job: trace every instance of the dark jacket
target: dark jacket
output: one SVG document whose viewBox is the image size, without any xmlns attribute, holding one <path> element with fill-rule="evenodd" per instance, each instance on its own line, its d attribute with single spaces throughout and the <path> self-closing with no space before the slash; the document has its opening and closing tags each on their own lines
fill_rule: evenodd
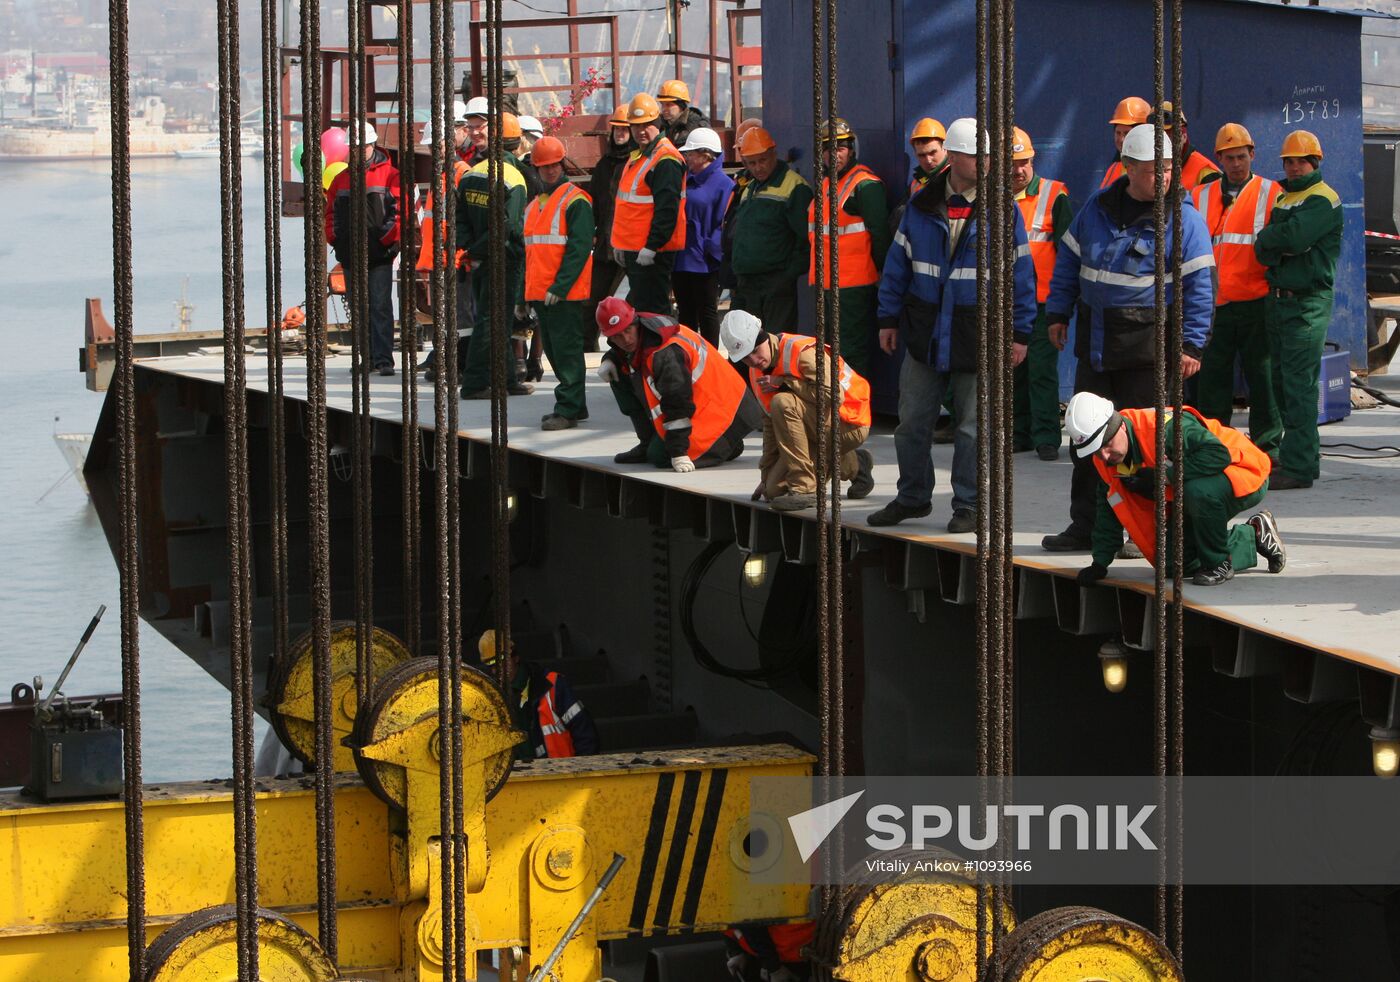
<svg viewBox="0 0 1400 982">
<path fill-rule="evenodd" d="M 780 160 L 766 182 L 745 180 L 726 217 L 728 244 L 726 256 L 736 277 L 780 273 L 795 279 L 807 273 L 809 264 L 808 211 L 813 199 L 813 190 L 810 184 L 784 161 Z"/>
<path fill-rule="evenodd" d="M 1298 292 L 1325 291 L 1332 289 L 1341 243 L 1343 212 L 1338 195 L 1323 180 L 1320 169 L 1307 176 L 1281 182 L 1285 192 L 1275 203 L 1268 223 L 1257 235 L 1254 248 L 1256 256 L 1267 268 L 1266 277 L 1272 287 Z"/>
<path fill-rule="evenodd" d="M 516 715 L 516 725 L 529 735 L 529 740 L 516 746 L 516 759 L 542 758 L 547 756 L 539 715 L 539 703 L 551 688 L 546 674 L 539 666 L 526 662 L 522 673 L 524 685 L 516 685 L 521 679 L 512 682 L 510 703 Z M 597 754 L 600 750 L 596 726 L 589 713 L 574 693 L 566 677 L 562 673 L 556 675 L 554 686 L 554 704 L 556 713 L 567 727 L 577 756 Z"/>
<path fill-rule="evenodd" d="M 384 151 L 377 147 L 365 169 L 365 231 L 363 238 L 368 244 L 368 261 L 371 266 L 391 262 L 398 252 L 400 235 L 400 173 Z M 330 205 L 325 214 L 327 243 L 333 247 L 337 261 L 348 266 L 352 261 L 352 245 L 362 239 L 351 231 L 352 204 L 350 168 L 345 168 L 333 181 L 326 193 Z"/>
<path fill-rule="evenodd" d="M 681 345 L 671 345 L 655 353 L 649 374 L 644 369 L 646 358 L 675 334 L 679 326 L 675 319 L 664 315 L 638 312 L 639 346 L 631 356 L 613 346 L 604 356 L 622 368 L 637 398 L 643 406 L 647 404 L 644 388 L 649 378 L 657 393 L 662 416 L 669 420 L 691 419 L 696 411 L 690 368 Z M 690 429 L 667 430 L 665 441 L 667 455 L 672 458 L 689 454 Z"/>
<path fill-rule="evenodd" d="M 676 272 L 711 273 L 718 269 L 722 258 L 721 239 L 723 220 L 734 182 L 723 170 L 723 159 L 716 158 L 699 175 L 688 172 L 686 178 L 686 217 L 687 229 L 685 246 L 678 256 L 674 267 Z"/>
<path fill-rule="evenodd" d="M 679 149 L 684 145 L 691 131 L 695 129 L 708 126 L 707 117 L 698 109 L 689 104 L 684 111 L 677 117 L 676 121 L 664 127 L 662 134 L 668 138 Z"/>
<path fill-rule="evenodd" d="M 620 145 L 609 142 L 608 148 L 594 167 L 586 189 L 593 200 L 597 245 L 610 254 L 610 241 L 614 204 L 622 171 L 635 145 L 631 140 Z"/>
</svg>

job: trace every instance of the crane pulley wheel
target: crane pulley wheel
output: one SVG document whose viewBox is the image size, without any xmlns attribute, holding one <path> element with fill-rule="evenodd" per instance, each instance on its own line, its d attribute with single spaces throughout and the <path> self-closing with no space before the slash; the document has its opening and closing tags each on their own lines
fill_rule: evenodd
<svg viewBox="0 0 1400 982">
<path fill-rule="evenodd" d="M 1101 979 L 1113 982 L 1182 982 L 1183 974 L 1173 955 L 1156 935 L 1138 924 L 1095 908 L 1074 906 L 1050 909 L 1025 920 L 1001 944 L 998 959 L 998 970 L 994 977 L 1001 982 L 1077 982 Z"/>
<path fill-rule="evenodd" d="M 192 912 L 170 926 L 153 941 L 147 950 L 145 982 L 209 982 L 238 979 L 238 929 L 235 905 L 219 905 Z M 336 968 L 313 937 L 289 919 L 272 911 L 258 908 L 258 982 L 330 982 L 339 978 Z"/>
</svg>

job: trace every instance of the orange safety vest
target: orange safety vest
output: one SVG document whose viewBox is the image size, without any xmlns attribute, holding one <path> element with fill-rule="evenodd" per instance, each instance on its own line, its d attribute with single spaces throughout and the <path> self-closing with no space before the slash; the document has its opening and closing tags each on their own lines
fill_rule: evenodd
<svg viewBox="0 0 1400 982">
<path fill-rule="evenodd" d="M 1101 189 L 1106 188 L 1125 174 L 1121 160 L 1114 160 L 1107 169 L 1100 185 Z"/>
<path fill-rule="evenodd" d="M 731 425 L 743 397 L 744 385 L 742 378 L 729 365 L 724 357 L 700 335 L 682 324 L 675 334 L 647 354 L 644 363 L 644 390 L 651 420 L 658 435 L 664 439 L 667 430 L 687 425 L 690 429 L 689 456 L 693 459 L 701 457 Z M 693 392 L 694 416 L 689 420 L 665 420 L 660 406 L 660 396 L 652 376 L 652 362 L 657 352 L 672 345 L 681 347 L 689 369 Z"/>
<path fill-rule="evenodd" d="M 653 195 L 645 179 L 657 163 L 666 159 L 676 160 L 685 169 L 684 161 L 672 142 L 664 137 L 658 137 L 658 145 L 651 154 L 643 157 L 639 151 L 633 151 L 621 173 L 615 199 L 611 240 L 612 248 L 623 251 L 639 251 L 645 247 L 651 231 L 653 212 Z M 684 248 L 686 238 L 685 185 L 683 179 L 681 187 L 681 198 L 674 228 L 670 237 L 660 251 L 674 251 Z"/>
<path fill-rule="evenodd" d="M 1137 470 L 1125 471 L 1120 464 L 1110 467 L 1096 454 L 1092 459 L 1100 476 L 1108 486 L 1107 499 L 1120 523 L 1150 563 L 1155 564 L 1156 533 L 1154 500 L 1127 491 L 1120 479 Z M 1262 487 L 1271 470 L 1271 462 L 1267 454 L 1256 446 L 1241 432 L 1204 416 L 1193 407 L 1185 406 L 1183 410 L 1195 416 L 1229 450 L 1231 462 L 1224 471 L 1236 498 L 1246 497 Z M 1139 468 L 1154 468 L 1156 461 L 1156 411 L 1152 409 L 1124 409 L 1118 411 L 1130 422 L 1142 460 Z M 1171 483 L 1167 487 L 1168 500 L 1174 496 Z"/>
<path fill-rule="evenodd" d="M 749 366 L 750 387 L 766 411 L 770 410 L 773 396 L 778 386 L 768 387 L 760 384 L 763 379 L 780 379 L 784 376 L 799 376 L 798 359 L 805 351 L 816 344 L 816 339 L 810 336 L 783 333 L 770 336 L 776 348 L 776 357 L 770 371 L 765 371 Z M 853 426 L 869 426 L 872 422 L 870 399 L 870 387 L 868 381 L 851 369 L 844 359 L 840 359 L 840 381 L 842 400 L 837 412 L 842 421 Z"/>
<path fill-rule="evenodd" d="M 538 700 L 538 715 L 544 742 L 543 754 L 540 747 L 536 747 L 536 756 L 546 756 L 550 758 L 559 758 L 576 756 L 572 737 L 567 727 L 568 720 L 582 708 L 575 706 L 567 707 L 561 713 L 555 705 L 556 684 L 559 673 L 549 672 L 546 676 L 550 686 L 542 698 Z"/>
<path fill-rule="evenodd" d="M 1068 193 L 1064 183 L 1040 177 L 1039 193 L 1034 196 L 1024 195 L 1017 200 L 1025 223 L 1029 244 L 1030 254 L 1035 267 L 1037 283 L 1037 303 L 1044 304 L 1048 300 L 1056 256 L 1057 244 L 1054 238 L 1053 205 L 1058 196 Z"/>
<path fill-rule="evenodd" d="M 1268 291 L 1264 266 L 1258 262 L 1253 248 L 1256 236 L 1269 220 L 1274 202 L 1281 192 L 1279 184 L 1254 174 L 1228 208 L 1223 207 L 1223 179 L 1200 186 L 1194 192 L 1195 206 L 1205 219 L 1210 233 L 1218 271 L 1217 306 L 1232 302 L 1254 300 L 1264 297 Z"/>
<path fill-rule="evenodd" d="M 815 922 L 809 920 L 783 924 L 775 924 L 750 928 L 729 928 L 725 933 L 734 939 L 748 954 L 758 957 L 759 952 L 750 940 L 745 936 L 745 932 L 756 933 L 764 930 L 780 961 L 785 964 L 805 963 L 807 959 L 802 949 L 810 945 L 815 935 Z"/>
<path fill-rule="evenodd" d="M 446 241 L 446 225 L 445 214 L 440 219 L 436 213 L 436 198 L 433 191 L 429 190 L 425 193 L 423 205 L 419 212 L 419 252 L 414 269 L 427 272 L 433 268 L 432 250 L 433 246 L 432 221 L 438 220 L 442 229 L 441 240 Z M 469 167 L 460 160 L 455 160 L 451 179 L 454 188 Z M 457 267 L 462 267 L 465 257 L 465 249 L 457 248 L 455 254 Z"/>
<path fill-rule="evenodd" d="M 881 181 L 873 172 L 863 164 L 856 164 L 838 181 L 836 231 L 838 268 L 838 288 L 865 286 L 878 282 L 879 274 L 874 261 L 871 237 L 863 217 L 849 214 L 845 209 L 845 205 L 858 186 L 866 181 Z M 810 250 L 809 284 L 816 284 L 816 198 L 809 207 L 808 226 Z M 825 178 L 820 196 L 823 218 L 827 216 L 829 204 L 829 178 Z M 832 247 L 829 223 L 824 223 L 825 249 L 828 256 Z M 823 287 L 830 289 L 829 272 L 823 270 Z"/>
<path fill-rule="evenodd" d="M 574 184 L 567 182 L 552 193 L 538 195 L 527 207 L 524 218 L 524 234 L 526 271 L 524 300 L 529 301 L 544 301 L 547 290 L 555 283 L 568 240 L 567 211 L 574 201 L 581 198 L 591 203 L 591 198 L 586 191 Z M 584 265 L 564 299 L 572 301 L 588 299 L 591 287 L 593 256 L 590 248 Z"/>
<path fill-rule="evenodd" d="M 1187 191 L 1192 191 L 1201 185 L 1203 179 L 1213 174 L 1220 174 L 1219 169 L 1206 157 L 1198 151 L 1193 150 L 1186 160 L 1180 172 L 1180 179 L 1182 187 Z"/>
</svg>

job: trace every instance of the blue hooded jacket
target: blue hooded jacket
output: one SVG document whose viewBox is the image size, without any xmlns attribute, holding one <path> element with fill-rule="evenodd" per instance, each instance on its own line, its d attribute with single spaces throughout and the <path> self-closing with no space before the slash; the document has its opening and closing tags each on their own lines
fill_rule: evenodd
<svg viewBox="0 0 1400 982">
<path fill-rule="evenodd" d="M 687 172 L 685 205 L 686 217 L 686 241 L 683 249 L 677 257 L 674 269 L 679 272 L 710 273 L 717 271 L 722 259 L 721 236 L 724 216 L 734 185 L 733 180 L 723 172 L 721 159 L 717 158 L 698 174 Z"/>
</svg>

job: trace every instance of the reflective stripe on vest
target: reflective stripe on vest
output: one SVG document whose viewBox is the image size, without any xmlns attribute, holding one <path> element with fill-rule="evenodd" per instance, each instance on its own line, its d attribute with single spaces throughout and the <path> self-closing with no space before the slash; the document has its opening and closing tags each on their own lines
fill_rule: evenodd
<svg viewBox="0 0 1400 982">
<path fill-rule="evenodd" d="M 1268 221 L 1279 189 L 1277 183 L 1254 174 L 1228 208 L 1223 207 L 1223 179 L 1199 186 L 1194 193 L 1194 200 L 1209 229 L 1218 271 L 1217 306 L 1232 302 L 1255 300 L 1264 297 L 1268 291 L 1265 268 L 1258 262 L 1253 249 L 1256 236 Z"/>
<path fill-rule="evenodd" d="M 1119 467 L 1106 464 L 1096 453 L 1092 459 L 1098 473 L 1108 487 L 1107 500 L 1123 528 L 1142 551 L 1149 563 L 1155 564 L 1156 533 L 1155 526 L 1156 509 L 1154 499 L 1131 493 L 1122 485 Z M 1241 432 L 1202 415 L 1191 406 L 1182 409 L 1195 416 L 1228 450 L 1231 460 L 1224 473 L 1230 483 L 1234 497 L 1243 498 L 1262 487 L 1271 470 L 1271 459 Z M 1156 411 L 1151 409 L 1123 409 L 1118 412 L 1131 423 L 1133 439 L 1139 450 L 1141 461 L 1138 469 L 1156 467 Z M 1167 485 L 1168 501 L 1173 497 L 1173 486 Z"/>
<path fill-rule="evenodd" d="M 838 266 L 838 288 L 863 286 L 878 283 L 879 275 L 873 258 L 871 238 L 862 216 L 850 215 L 844 207 L 859 185 L 867 181 L 880 181 L 867 166 L 856 164 L 838 181 L 836 222 L 820 222 L 827 256 L 832 246 L 832 232 L 834 223 Z M 817 283 L 816 240 L 819 224 L 816 217 L 816 199 L 809 205 L 808 226 L 810 252 L 809 283 Z M 824 218 L 829 206 L 829 178 L 824 180 L 820 199 Z M 823 283 L 829 289 L 829 273 L 823 270 Z"/>
<path fill-rule="evenodd" d="M 650 236 L 654 210 L 654 198 L 645 178 L 661 160 L 675 160 L 685 170 L 684 161 L 669 139 L 658 136 L 657 148 L 650 155 L 642 156 L 639 150 L 632 152 L 620 176 L 615 200 L 611 242 L 612 248 L 624 251 L 639 251 L 645 247 Z M 675 226 L 670 237 L 659 251 L 674 251 L 684 247 L 686 228 L 685 207 L 686 191 L 684 179 L 681 184 L 680 199 Z"/>
<path fill-rule="evenodd" d="M 766 411 L 771 411 L 771 401 L 776 392 L 760 385 L 761 378 L 780 379 L 785 376 L 799 376 L 798 358 L 816 343 L 815 338 L 806 335 L 778 334 L 771 336 L 771 342 L 777 346 L 777 353 L 772 370 L 765 372 L 750 366 L 749 373 L 751 389 Z M 842 391 L 842 401 L 837 413 L 842 421 L 853 426 L 871 426 L 870 388 L 868 381 L 854 371 L 844 359 L 840 359 L 839 383 Z"/>
<path fill-rule="evenodd" d="M 581 704 L 575 703 L 562 714 L 556 712 L 555 698 L 558 673 L 550 672 L 545 675 L 550 687 L 538 702 L 538 715 L 545 746 L 535 746 L 536 757 L 562 758 L 576 756 L 572 737 L 567 728 L 567 723 L 582 710 Z"/>
<path fill-rule="evenodd" d="M 1054 238 L 1053 202 L 1068 191 L 1063 183 L 1041 177 L 1038 192 L 1035 196 L 1024 196 L 1017 201 L 1025 223 L 1029 244 L 1029 253 L 1035 266 L 1037 281 L 1037 302 L 1043 304 L 1048 300 L 1056 255 L 1056 245 Z"/>
<path fill-rule="evenodd" d="M 688 454 L 693 460 L 702 456 L 731 425 L 743 398 L 746 386 L 742 378 L 717 351 L 697 333 L 682 324 L 667 341 L 648 352 L 643 361 L 644 392 L 653 426 L 663 439 L 667 432 L 685 429 L 691 430 Z M 652 375 L 652 363 L 657 353 L 671 346 L 679 346 L 689 367 L 694 417 L 674 420 L 666 419 L 660 405 L 661 395 Z"/>
<path fill-rule="evenodd" d="M 543 301 L 548 290 L 554 284 L 561 266 L 568 241 L 567 210 L 578 198 L 592 202 L 586 191 L 571 183 L 566 183 L 551 193 L 538 195 L 527 207 L 524 218 L 524 238 L 526 262 L 524 296 L 525 301 Z M 590 249 L 584 265 L 563 299 L 572 301 L 587 299 L 591 288 L 592 270 L 592 253 Z"/>
</svg>

